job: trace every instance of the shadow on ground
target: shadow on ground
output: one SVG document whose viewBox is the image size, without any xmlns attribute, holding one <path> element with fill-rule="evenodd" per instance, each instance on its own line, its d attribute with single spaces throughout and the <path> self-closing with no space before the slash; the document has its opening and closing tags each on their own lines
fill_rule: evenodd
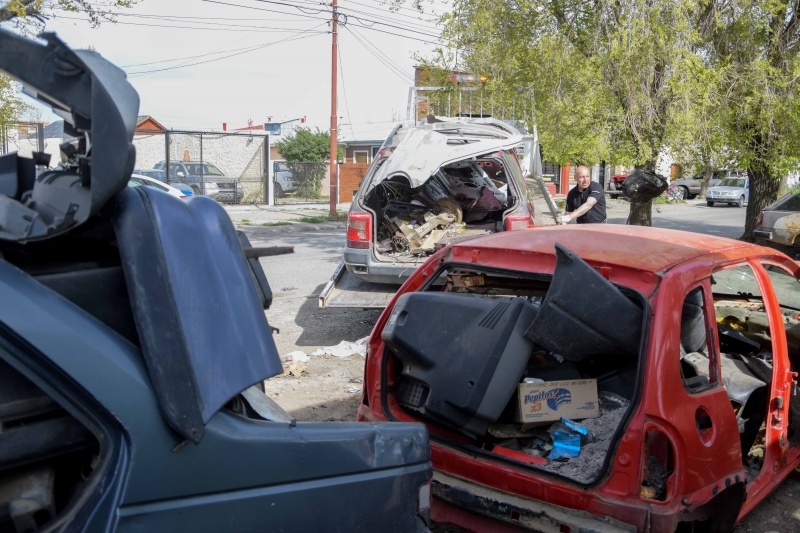
<svg viewBox="0 0 800 533">
<path fill-rule="evenodd" d="M 312 293 L 314 297 L 306 299 L 297 312 L 295 323 L 303 329 L 296 343 L 298 347 L 307 346 L 334 346 L 343 340 L 355 341 L 369 335 L 383 310 L 366 310 L 358 308 L 319 308 L 316 296 L 321 292 L 325 285 L 321 283 Z"/>
</svg>

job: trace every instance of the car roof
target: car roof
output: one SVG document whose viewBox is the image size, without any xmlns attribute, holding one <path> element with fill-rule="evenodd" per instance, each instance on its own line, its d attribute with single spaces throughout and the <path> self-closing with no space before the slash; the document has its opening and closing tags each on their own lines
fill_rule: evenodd
<svg viewBox="0 0 800 533">
<path fill-rule="evenodd" d="M 474 249 L 492 250 L 494 254 L 506 255 L 502 252 L 555 255 L 555 243 L 561 244 L 589 263 L 608 265 L 655 273 L 662 273 L 677 265 L 698 257 L 728 250 L 751 248 L 754 254 L 778 254 L 775 250 L 732 239 L 676 230 L 638 226 L 607 224 L 574 225 L 541 227 L 525 230 L 504 232 L 452 244 L 454 259 L 461 255 L 474 256 Z"/>
</svg>

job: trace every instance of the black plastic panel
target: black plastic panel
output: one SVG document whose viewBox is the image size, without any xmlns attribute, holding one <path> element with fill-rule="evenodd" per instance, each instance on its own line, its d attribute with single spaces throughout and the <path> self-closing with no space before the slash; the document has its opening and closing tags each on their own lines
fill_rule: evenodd
<svg viewBox="0 0 800 533">
<path fill-rule="evenodd" d="M 516 389 L 528 360 L 533 345 L 523 336 L 537 310 L 526 299 L 440 293 L 407 293 L 400 297 L 382 333 L 382 339 L 404 364 L 402 374 L 405 380 L 399 391 L 399 399 L 405 406 L 472 436 L 484 435 L 489 424 L 497 420 Z"/>
</svg>

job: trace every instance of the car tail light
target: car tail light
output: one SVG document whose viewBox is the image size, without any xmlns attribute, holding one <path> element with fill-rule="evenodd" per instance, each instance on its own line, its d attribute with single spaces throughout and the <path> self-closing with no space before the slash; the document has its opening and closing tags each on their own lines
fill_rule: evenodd
<svg viewBox="0 0 800 533">
<path fill-rule="evenodd" d="M 504 223 L 505 231 L 510 231 L 529 228 L 534 226 L 532 217 L 527 213 L 513 213 L 506 216 Z"/>
<path fill-rule="evenodd" d="M 182 199 L 188 198 L 191 196 L 187 195 L 180 195 L 179 197 Z"/>
<path fill-rule="evenodd" d="M 346 236 L 347 240 L 346 247 L 363 249 L 372 247 L 371 235 L 372 237 L 372 217 L 370 213 L 364 212 L 355 212 L 348 215 L 347 232 Z"/>
<path fill-rule="evenodd" d="M 759 227 L 763 225 L 763 221 L 764 215 L 763 211 L 761 212 L 760 212 L 758 217 L 756 226 Z"/>
</svg>

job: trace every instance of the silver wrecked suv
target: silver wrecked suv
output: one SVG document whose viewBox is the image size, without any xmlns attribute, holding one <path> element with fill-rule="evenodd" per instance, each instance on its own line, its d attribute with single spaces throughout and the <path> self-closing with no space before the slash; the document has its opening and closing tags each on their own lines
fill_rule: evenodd
<svg viewBox="0 0 800 533">
<path fill-rule="evenodd" d="M 399 285 L 437 248 L 456 239 L 530 227 L 533 223 L 533 209 L 515 149 L 523 141 L 518 130 L 496 119 L 456 118 L 415 126 L 398 125 L 389 136 L 370 166 L 353 201 L 348 217 L 344 264 L 349 273 L 364 281 Z"/>
</svg>

